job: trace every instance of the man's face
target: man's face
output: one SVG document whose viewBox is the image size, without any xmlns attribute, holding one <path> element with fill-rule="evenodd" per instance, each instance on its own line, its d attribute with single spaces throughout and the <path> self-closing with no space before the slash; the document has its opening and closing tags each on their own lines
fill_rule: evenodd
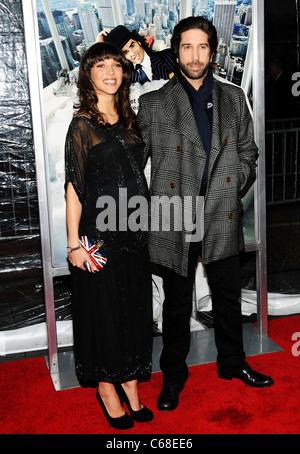
<svg viewBox="0 0 300 454">
<path fill-rule="evenodd" d="M 199 88 L 202 84 L 203 80 L 207 73 L 208 69 L 213 57 L 211 54 L 208 39 L 208 34 L 199 29 L 192 29 L 181 33 L 181 40 L 179 46 L 179 56 L 178 60 L 180 69 L 183 74 L 195 88 Z"/>
<path fill-rule="evenodd" d="M 130 39 L 122 49 L 122 51 L 125 57 L 134 64 L 140 64 L 143 62 L 144 58 L 144 50 L 139 42 L 132 39 Z"/>
</svg>

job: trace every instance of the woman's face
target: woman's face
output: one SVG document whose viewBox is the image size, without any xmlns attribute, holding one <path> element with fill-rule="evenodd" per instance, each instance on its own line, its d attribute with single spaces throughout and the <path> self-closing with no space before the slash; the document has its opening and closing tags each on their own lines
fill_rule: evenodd
<svg viewBox="0 0 300 454">
<path fill-rule="evenodd" d="M 118 62 L 111 58 L 95 63 L 91 70 L 91 80 L 95 89 L 96 94 L 102 94 L 113 95 L 117 92 L 120 87 L 122 83 L 123 75 L 123 69 L 121 63 Z"/>
</svg>

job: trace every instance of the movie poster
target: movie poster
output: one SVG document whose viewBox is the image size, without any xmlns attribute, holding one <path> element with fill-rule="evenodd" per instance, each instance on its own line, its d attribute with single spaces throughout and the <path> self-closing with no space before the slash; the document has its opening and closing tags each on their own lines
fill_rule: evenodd
<svg viewBox="0 0 300 454">
<path fill-rule="evenodd" d="M 252 18 L 252 0 L 99 0 L 91 1 L 69 0 L 36 0 L 36 5 L 43 84 L 43 92 L 46 132 L 46 148 L 48 168 L 50 217 L 53 267 L 66 267 L 66 248 L 67 240 L 65 215 L 64 172 L 64 147 L 67 130 L 73 114 L 73 105 L 76 100 L 76 84 L 80 59 L 86 49 L 99 39 L 99 33 L 114 29 L 118 25 L 124 25 L 130 32 L 134 31 L 144 38 L 149 48 L 149 52 L 159 52 L 170 47 L 170 41 L 174 27 L 181 19 L 192 15 L 196 16 L 203 15 L 213 22 L 218 32 L 218 50 L 214 68 L 215 76 L 242 87 L 247 95 L 250 107 L 252 103 L 252 48 L 251 44 Z M 243 200 L 244 210 L 244 233 L 246 241 L 255 240 L 254 221 L 254 192 L 252 187 Z M 138 82 L 132 83 L 130 97 L 133 110 L 137 113 L 139 96 L 143 93 L 160 88 L 167 80 L 151 80 L 151 74 L 143 85 Z M 150 175 L 149 164 L 145 171 L 147 179 Z"/>
</svg>

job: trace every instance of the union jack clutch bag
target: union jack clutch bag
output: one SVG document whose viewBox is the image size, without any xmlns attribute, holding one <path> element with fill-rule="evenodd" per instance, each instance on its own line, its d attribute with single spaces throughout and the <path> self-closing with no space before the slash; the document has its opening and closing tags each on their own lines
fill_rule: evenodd
<svg viewBox="0 0 300 454">
<path fill-rule="evenodd" d="M 103 268 L 107 262 L 107 259 L 104 253 L 100 251 L 100 246 L 101 248 L 102 244 L 94 244 L 90 238 L 85 235 L 79 238 L 80 243 L 83 248 L 87 251 L 89 255 L 91 260 L 95 266 L 97 270 L 99 270 Z M 93 272 L 90 266 L 87 262 L 84 262 L 84 266 L 89 272 Z"/>
</svg>

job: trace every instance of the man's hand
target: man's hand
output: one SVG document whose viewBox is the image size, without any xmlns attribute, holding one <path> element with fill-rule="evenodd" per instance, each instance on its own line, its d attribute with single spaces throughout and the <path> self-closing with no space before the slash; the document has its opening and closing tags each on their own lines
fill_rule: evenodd
<svg viewBox="0 0 300 454">
<path fill-rule="evenodd" d="M 98 34 L 96 42 L 104 42 L 104 36 L 107 36 L 111 31 L 111 29 L 105 29 L 103 30 Z"/>
</svg>

